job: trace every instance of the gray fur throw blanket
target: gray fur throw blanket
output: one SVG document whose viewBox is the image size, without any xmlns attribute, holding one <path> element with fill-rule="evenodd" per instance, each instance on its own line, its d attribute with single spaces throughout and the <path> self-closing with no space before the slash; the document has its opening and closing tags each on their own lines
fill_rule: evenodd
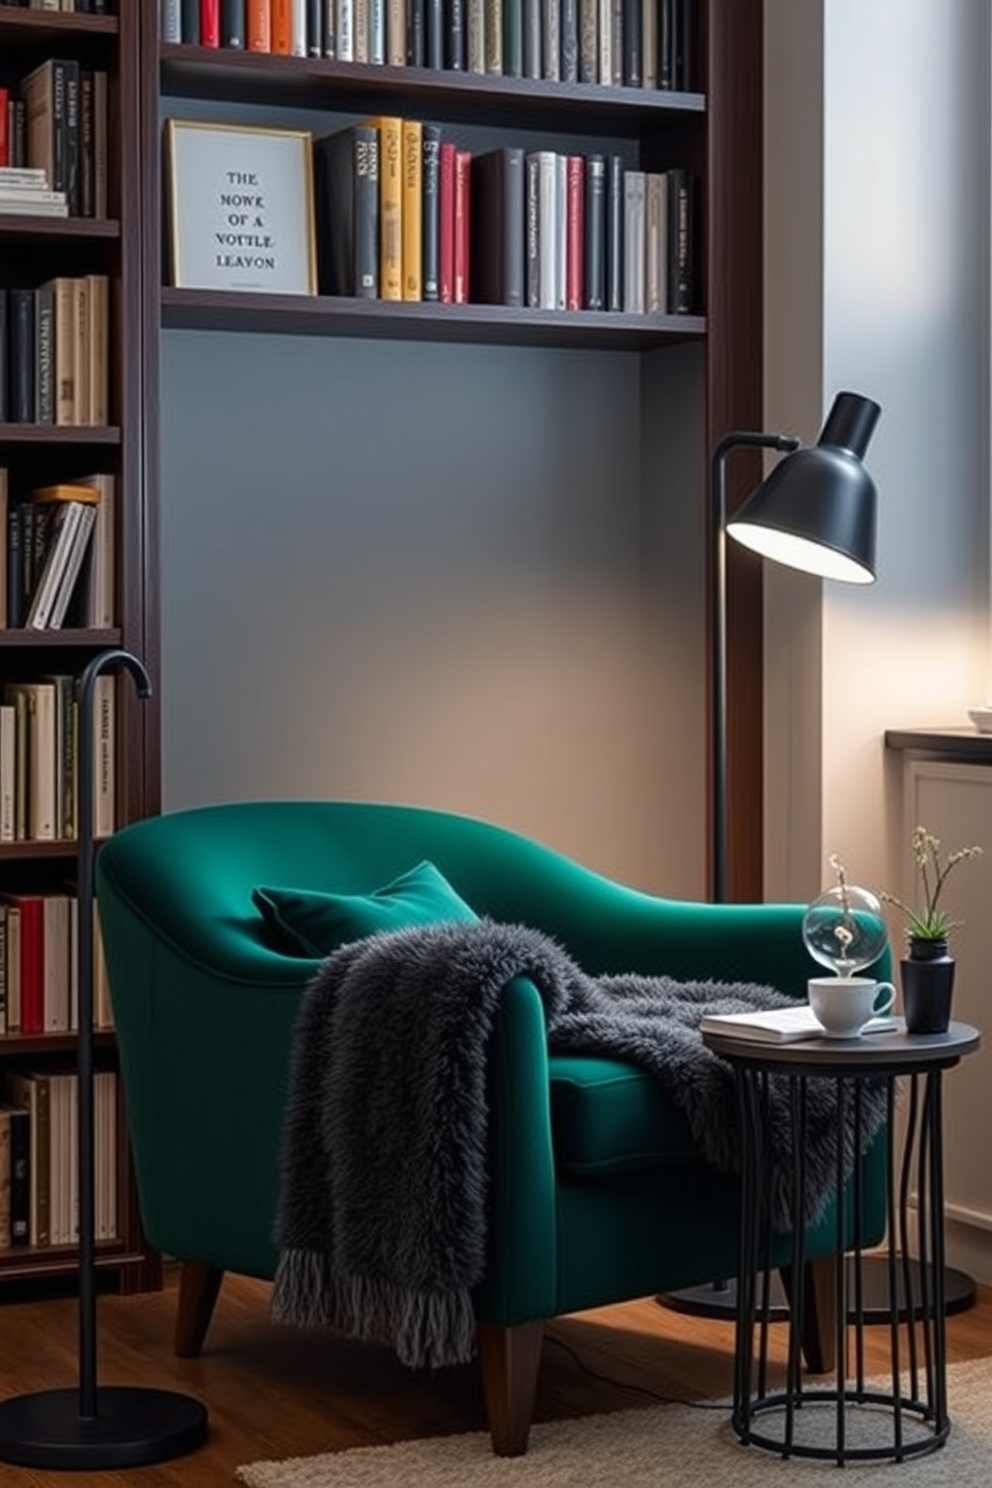
<svg viewBox="0 0 992 1488">
<path fill-rule="evenodd" d="M 585 974 L 556 942 L 534 929 L 482 920 L 475 924 L 448 922 L 367 937 L 343 946 L 324 963 L 304 998 L 297 1026 L 284 1135 L 282 1189 L 276 1237 L 280 1253 L 272 1309 L 275 1320 L 302 1326 L 329 1325 L 354 1338 L 388 1344 L 410 1366 L 464 1363 L 474 1352 L 473 1288 L 483 1276 L 486 1232 L 487 1043 L 503 987 L 516 975 L 532 979 L 543 1001 L 550 1051 L 623 1058 L 654 1074 L 685 1114 L 702 1155 L 726 1173 L 738 1170 L 737 1117 L 732 1068 L 703 1045 L 698 1026 L 703 1015 L 789 1005 L 792 1000 L 770 987 L 710 982 L 679 983 L 663 976 Z M 832 1081 L 809 1081 L 807 1151 L 811 1219 L 821 1211 L 836 1173 L 835 1102 Z M 788 1083 L 773 1075 L 770 1088 L 774 1214 L 784 1229 L 788 1209 Z M 866 1081 L 861 1130 L 866 1144 L 885 1117 L 884 1096 Z M 845 1131 L 847 1170 L 854 1162 L 852 1133 Z"/>
</svg>

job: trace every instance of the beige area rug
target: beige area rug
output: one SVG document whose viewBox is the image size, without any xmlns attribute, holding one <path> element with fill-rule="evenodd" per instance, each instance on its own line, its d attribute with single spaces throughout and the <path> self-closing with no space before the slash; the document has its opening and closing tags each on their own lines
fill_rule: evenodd
<svg viewBox="0 0 992 1488">
<path fill-rule="evenodd" d="M 485 1433 L 460 1434 L 276 1462 L 260 1462 L 238 1469 L 237 1478 L 248 1488 L 498 1488 L 585 1488 L 613 1482 L 625 1488 L 771 1488 L 838 1480 L 835 1464 L 808 1459 L 787 1460 L 759 1448 L 740 1445 L 728 1421 L 729 1412 L 672 1404 L 610 1413 L 535 1425 L 526 1457 L 511 1459 L 494 1458 Z M 992 1483 L 992 1359 L 951 1366 L 948 1372 L 948 1394 L 952 1428 L 947 1444 L 933 1453 L 901 1462 L 848 1464 L 844 1470 L 844 1483 L 877 1481 L 886 1472 L 894 1488 L 989 1488 Z M 861 1409 L 859 1425 L 870 1430 L 870 1417 Z M 886 1440 L 891 1440 L 891 1420 L 885 1415 Z"/>
</svg>

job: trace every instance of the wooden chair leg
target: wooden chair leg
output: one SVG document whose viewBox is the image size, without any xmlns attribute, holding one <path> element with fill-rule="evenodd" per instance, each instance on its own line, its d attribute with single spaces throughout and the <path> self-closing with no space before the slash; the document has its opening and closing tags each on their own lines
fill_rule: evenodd
<svg viewBox="0 0 992 1488">
<path fill-rule="evenodd" d="M 544 1326 L 541 1320 L 506 1328 L 487 1324 L 478 1324 L 477 1337 L 483 1391 L 493 1450 L 496 1455 L 510 1457 L 526 1453 L 536 1394 Z"/>
<path fill-rule="evenodd" d="M 833 1371 L 836 1361 L 836 1317 L 837 1295 L 835 1258 L 828 1256 L 805 1264 L 802 1277 L 802 1296 L 803 1300 L 801 1346 L 807 1369 L 814 1374 L 824 1374 Z M 782 1267 L 779 1275 L 791 1306 L 794 1298 L 792 1267 Z"/>
<path fill-rule="evenodd" d="M 224 1274 L 223 1269 L 204 1264 L 185 1261 L 181 1267 L 178 1305 L 175 1334 L 175 1354 L 184 1358 L 199 1357 L 210 1323 Z"/>
</svg>

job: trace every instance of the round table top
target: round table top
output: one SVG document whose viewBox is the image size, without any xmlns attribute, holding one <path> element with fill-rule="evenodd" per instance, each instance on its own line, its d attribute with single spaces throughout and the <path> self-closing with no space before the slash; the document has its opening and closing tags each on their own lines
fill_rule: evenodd
<svg viewBox="0 0 992 1488">
<path fill-rule="evenodd" d="M 702 1032 L 703 1043 L 712 1051 L 734 1062 L 757 1066 L 773 1066 L 791 1072 L 815 1069 L 824 1073 L 880 1073 L 885 1071 L 907 1073 L 949 1066 L 980 1046 L 981 1035 L 978 1029 L 966 1023 L 950 1022 L 947 1032 L 936 1034 L 906 1034 L 903 1018 L 897 1018 L 895 1030 L 860 1035 L 844 1039 L 818 1036 L 787 1042 L 774 1042 L 723 1032 Z"/>
</svg>

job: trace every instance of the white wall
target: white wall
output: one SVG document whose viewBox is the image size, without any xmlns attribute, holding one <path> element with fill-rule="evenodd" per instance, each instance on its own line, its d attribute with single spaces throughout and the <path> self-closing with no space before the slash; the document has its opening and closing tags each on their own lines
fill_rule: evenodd
<svg viewBox="0 0 992 1488">
<path fill-rule="evenodd" d="M 989 651 L 989 334 L 990 22 L 986 0 L 766 0 L 767 122 L 766 166 L 767 298 L 766 424 L 813 438 L 836 391 L 848 387 L 877 399 L 883 412 L 866 460 L 879 488 L 878 580 L 868 589 L 821 583 L 768 569 L 766 715 L 769 727 L 766 891 L 771 898 L 810 898 L 830 877 L 829 854 L 839 852 L 853 880 L 899 891 L 906 851 L 900 809 L 901 757 L 886 760 L 882 736 L 888 727 L 967 727 L 966 708 L 992 692 Z M 955 1225 L 948 1236 L 948 1257 L 986 1280 L 992 1279 L 992 1250 L 986 1232 Z M 967 1139 L 948 1119 L 947 1142 Z"/>
<path fill-rule="evenodd" d="M 817 812 L 803 799 L 786 820 L 773 788 L 769 791 L 769 896 L 806 897 L 825 879 L 828 853 L 840 852 L 855 878 L 882 885 L 891 871 L 882 735 L 887 727 L 966 725 L 965 708 L 989 693 L 989 514 L 988 307 L 989 221 L 989 6 L 982 0 L 768 0 L 766 21 L 769 136 L 767 154 L 768 304 L 767 423 L 813 437 L 837 389 L 851 388 L 877 399 L 883 411 L 867 460 L 879 488 L 878 581 L 868 589 L 822 584 L 779 576 L 769 570 L 769 718 L 793 727 L 770 731 L 770 779 L 799 779 L 803 794 L 820 794 Z"/>
</svg>

